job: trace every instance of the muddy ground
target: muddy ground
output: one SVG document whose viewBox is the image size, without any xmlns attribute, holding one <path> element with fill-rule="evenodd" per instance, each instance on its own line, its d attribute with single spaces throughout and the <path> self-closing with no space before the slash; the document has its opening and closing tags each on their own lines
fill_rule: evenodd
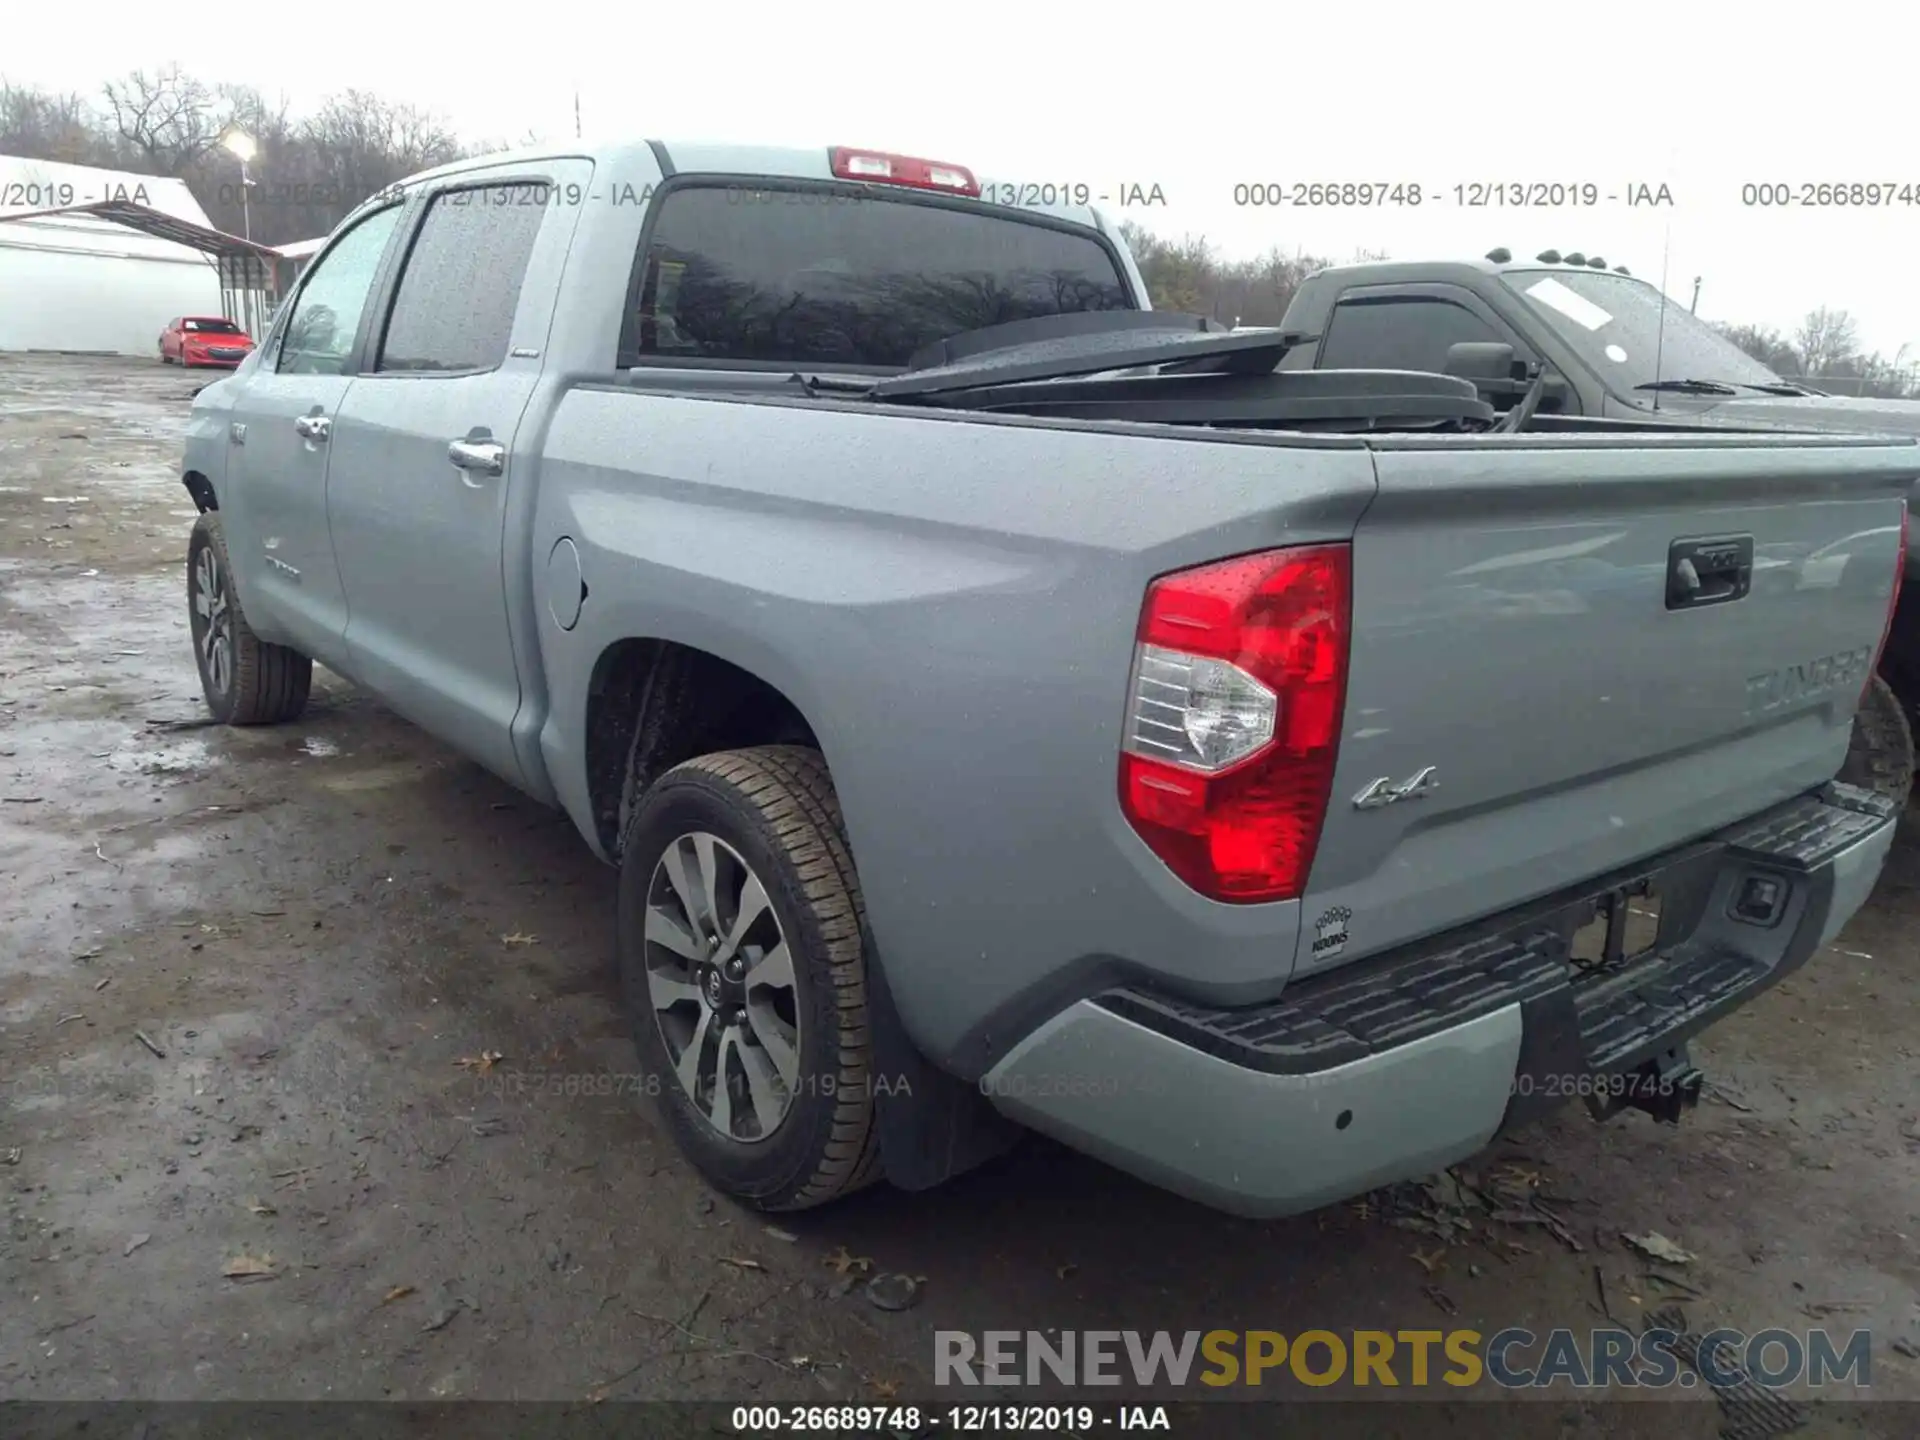
<svg viewBox="0 0 1920 1440">
<path fill-rule="evenodd" d="M 1694 1327 L 1872 1329 L 1874 1397 L 1920 1399 L 1917 1286 L 1920 830 L 1904 839 L 1868 910 L 1806 970 L 1695 1045 L 1716 1093 L 1679 1129 L 1633 1115 L 1602 1127 L 1572 1108 L 1464 1169 L 1560 1220 L 1512 1225 L 1472 1213 L 1453 1241 L 1401 1225 L 1387 1196 L 1273 1224 L 1224 1218 L 1041 1142 L 932 1196 L 879 1191 L 781 1223 L 783 1235 L 705 1190 L 619 1077 L 636 1069 L 611 975 L 612 880 L 560 815 L 542 810 L 323 671 L 301 722 L 252 732 L 207 728 L 187 639 L 183 554 L 193 510 L 174 476 L 194 377 L 144 362 L 0 356 L 0 1291 L 0 1396 L 19 1398 L 613 1398 L 850 1400 L 931 1397 L 935 1328 L 1587 1328 L 1679 1299 Z M 917 1307 L 888 1313 L 841 1279 L 849 1258 L 925 1279 Z M 1653 1230 L 1694 1253 L 1686 1265 L 1651 1264 L 1620 1239 Z M 1711 1403 L 1669 1412 L 1667 1434 L 1712 1434 Z M 1884 1425 L 1873 1408 L 1816 1419 L 1816 1430 Z M 1590 1410 L 1569 1433 L 1609 1433 L 1622 1412 Z M 1428 1410 L 1419 1433 L 1477 1429 Z"/>
</svg>

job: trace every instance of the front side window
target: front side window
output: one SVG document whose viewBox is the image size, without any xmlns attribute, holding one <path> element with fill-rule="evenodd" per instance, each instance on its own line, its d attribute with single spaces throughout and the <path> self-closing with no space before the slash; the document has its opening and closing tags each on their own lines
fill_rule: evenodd
<svg viewBox="0 0 1920 1440">
<path fill-rule="evenodd" d="M 468 372 L 495 368 L 505 360 L 520 292 L 543 217 L 548 213 L 547 186 L 522 181 L 451 190 L 433 198 L 405 262 L 375 369 L 382 372 Z"/>
<path fill-rule="evenodd" d="M 1344 300 L 1335 309 L 1320 348 L 1317 369 L 1384 369 L 1444 373 L 1450 346 L 1465 342 L 1501 342 L 1504 338 L 1476 314 L 1460 305 L 1433 295 Z"/>
<path fill-rule="evenodd" d="M 902 367 L 922 346 L 972 329 L 1012 321 L 1074 312 L 1137 308 L 1111 250 L 1093 229 L 1043 224 L 954 205 L 771 184 L 763 188 L 692 186 L 666 192 L 646 250 L 626 352 L 628 356 L 870 367 Z"/>
<path fill-rule="evenodd" d="M 344 375 L 357 345 L 361 318 L 388 241 L 401 214 L 401 206 L 393 204 L 361 220 L 314 265 L 294 304 L 274 368 L 281 373 Z"/>
</svg>

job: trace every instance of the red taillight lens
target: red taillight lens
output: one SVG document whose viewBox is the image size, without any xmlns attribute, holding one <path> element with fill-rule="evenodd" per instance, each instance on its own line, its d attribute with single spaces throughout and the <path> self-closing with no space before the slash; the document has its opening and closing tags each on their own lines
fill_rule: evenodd
<svg viewBox="0 0 1920 1440">
<path fill-rule="evenodd" d="M 831 172 L 838 178 L 903 186 L 978 197 L 981 189 L 971 171 L 962 166 L 888 153 L 836 147 L 830 151 Z"/>
<path fill-rule="evenodd" d="M 1164 576 L 1149 586 L 1140 622 L 1120 767 L 1121 804 L 1129 821 L 1154 852 L 1189 885 L 1213 899 L 1246 904 L 1296 898 L 1304 889 L 1325 817 L 1343 713 L 1351 627 L 1351 566 L 1349 546 L 1331 545 L 1263 552 Z"/>
<path fill-rule="evenodd" d="M 1863 702 L 1870 689 L 1891 634 L 1901 593 L 1909 548 L 1909 509 L 1903 500 L 1898 547 L 1892 587 L 1882 634 L 1874 652 L 1874 657 L 1861 693 Z"/>
</svg>

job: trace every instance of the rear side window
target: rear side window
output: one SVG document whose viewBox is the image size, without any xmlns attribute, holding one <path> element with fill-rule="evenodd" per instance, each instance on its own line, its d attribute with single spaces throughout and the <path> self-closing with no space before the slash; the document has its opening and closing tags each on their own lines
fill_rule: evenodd
<svg viewBox="0 0 1920 1440">
<path fill-rule="evenodd" d="M 520 182 L 452 190 L 433 198 L 405 262 L 376 366 L 379 372 L 468 371 L 493 369 L 505 360 L 520 290 L 542 219 L 548 210 L 545 186 Z"/>
<path fill-rule="evenodd" d="M 1463 342 L 1501 342 L 1504 338 L 1474 313 L 1457 304 L 1431 296 L 1343 301 L 1337 305 L 1321 347 L 1316 369 L 1386 369 L 1443 372 L 1450 345 Z"/>
<path fill-rule="evenodd" d="M 629 322 L 622 363 L 645 357 L 900 368 L 922 345 L 982 326 L 1069 312 L 1136 308 L 1112 254 L 1091 231 L 1001 217 L 955 206 L 822 189 L 697 186 L 670 190 L 661 199 L 641 268 L 636 309 Z"/>
</svg>

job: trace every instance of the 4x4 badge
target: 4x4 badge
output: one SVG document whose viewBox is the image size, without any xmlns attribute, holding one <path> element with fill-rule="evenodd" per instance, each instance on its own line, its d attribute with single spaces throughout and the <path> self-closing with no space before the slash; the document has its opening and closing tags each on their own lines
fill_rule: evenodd
<svg viewBox="0 0 1920 1440">
<path fill-rule="evenodd" d="M 1427 766 L 1405 781 L 1395 782 L 1389 777 L 1380 777 L 1372 781 L 1353 797 L 1353 807 L 1364 810 L 1379 808 L 1400 801 L 1422 798 L 1437 789 L 1436 771 L 1434 766 Z"/>
</svg>

